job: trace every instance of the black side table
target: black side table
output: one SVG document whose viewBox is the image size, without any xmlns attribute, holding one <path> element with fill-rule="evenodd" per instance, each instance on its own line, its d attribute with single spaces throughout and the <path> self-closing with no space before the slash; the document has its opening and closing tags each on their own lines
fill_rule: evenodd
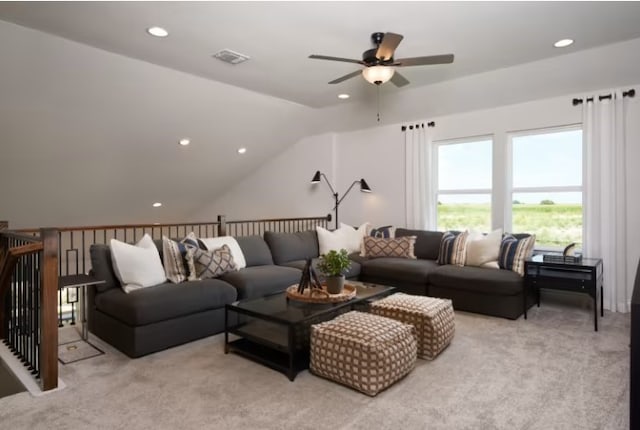
<svg viewBox="0 0 640 430">
<path fill-rule="evenodd" d="M 593 299 L 594 315 L 594 330 L 598 331 L 598 307 L 597 302 L 598 289 L 600 293 L 600 304 L 601 316 L 604 317 L 603 302 L 603 264 L 601 258 L 584 258 L 579 262 L 575 263 L 563 262 L 543 262 L 543 255 L 537 255 L 525 261 L 524 319 L 527 319 L 527 308 L 526 299 L 530 290 L 534 289 L 537 299 L 537 306 L 540 307 L 540 288 L 560 290 L 587 294 Z"/>
<path fill-rule="evenodd" d="M 80 301 L 81 307 L 81 323 L 82 325 L 81 336 L 84 341 L 88 341 L 88 325 L 87 321 L 88 305 L 86 290 L 86 286 L 104 284 L 104 280 L 97 279 L 92 276 L 83 274 L 77 274 L 75 275 L 68 275 L 59 277 L 59 291 L 66 289 L 75 289 L 76 295 L 73 305 L 77 302 L 78 290 L 81 289 Z M 75 325 L 75 316 L 74 309 L 72 306 L 72 325 Z M 59 314 L 60 328 L 62 325 L 62 318 Z"/>
</svg>

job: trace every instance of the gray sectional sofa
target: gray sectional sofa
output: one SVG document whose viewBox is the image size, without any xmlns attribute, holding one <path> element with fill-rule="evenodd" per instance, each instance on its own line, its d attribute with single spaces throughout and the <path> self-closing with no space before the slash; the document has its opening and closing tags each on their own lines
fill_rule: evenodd
<svg viewBox="0 0 640 430">
<path fill-rule="evenodd" d="M 299 281 L 305 261 L 310 258 L 316 263 L 319 256 L 317 235 L 315 230 L 295 233 L 281 233 L 265 232 L 264 236 L 236 237 L 247 262 L 247 268 L 225 274 L 219 278 L 173 284 L 169 283 L 134 291 L 128 294 L 124 293 L 112 269 L 110 251 L 107 245 L 92 245 L 90 251 L 94 276 L 107 282 L 89 289 L 89 330 L 96 335 L 131 357 L 137 357 L 224 331 L 224 306 L 240 299 L 259 297 L 280 291 Z M 451 299 L 455 309 L 514 319 L 522 315 L 524 299 L 524 282 L 522 277 L 512 271 L 471 267 L 441 266 L 436 263 L 442 232 L 396 229 L 396 236 L 417 236 L 414 251 L 417 259 L 387 258 L 363 258 L 356 254 L 351 254 L 352 266 L 346 278 L 394 286 L 403 292 Z M 533 305 L 533 297 L 528 297 L 527 306 Z M 156 242 L 158 249 L 162 253 L 161 243 Z"/>
</svg>

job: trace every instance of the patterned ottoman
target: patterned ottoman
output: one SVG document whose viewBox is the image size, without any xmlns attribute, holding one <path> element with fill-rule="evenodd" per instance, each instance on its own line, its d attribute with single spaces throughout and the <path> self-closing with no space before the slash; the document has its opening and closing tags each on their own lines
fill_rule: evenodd
<svg viewBox="0 0 640 430">
<path fill-rule="evenodd" d="M 356 311 L 351 311 L 332 320 L 311 326 L 310 369 L 314 374 L 348 386 L 372 396 L 387 388 L 410 372 L 415 366 L 417 350 L 414 327 L 383 317 Z"/>
<path fill-rule="evenodd" d="M 454 335 L 455 329 L 454 313 L 451 300 L 396 293 L 386 298 L 370 303 L 370 313 L 394 319 L 412 325 L 416 328 L 418 348 L 418 357 L 430 360 L 434 359 L 445 347 L 449 345 Z"/>
</svg>

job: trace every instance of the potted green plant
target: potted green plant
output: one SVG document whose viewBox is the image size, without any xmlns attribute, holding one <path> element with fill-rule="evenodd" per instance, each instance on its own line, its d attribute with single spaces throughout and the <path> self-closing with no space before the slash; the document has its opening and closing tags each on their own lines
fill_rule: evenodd
<svg viewBox="0 0 640 430">
<path fill-rule="evenodd" d="M 324 274 L 328 293 L 333 294 L 338 294 L 342 292 L 345 278 L 344 273 L 350 268 L 351 264 L 346 249 L 342 249 L 338 252 L 333 249 L 326 254 L 321 255 L 317 267 L 320 272 Z"/>
</svg>

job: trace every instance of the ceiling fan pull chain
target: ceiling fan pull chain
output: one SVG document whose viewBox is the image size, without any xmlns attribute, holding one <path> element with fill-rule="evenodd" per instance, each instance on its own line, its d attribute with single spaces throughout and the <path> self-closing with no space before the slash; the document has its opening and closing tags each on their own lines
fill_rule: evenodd
<svg viewBox="0 0 640 430">
<path fill-rule="evenodd" d="M 376 85 L 377 89 L 377 122 L 380 122 L 380 85 Z"/>
</svg>

